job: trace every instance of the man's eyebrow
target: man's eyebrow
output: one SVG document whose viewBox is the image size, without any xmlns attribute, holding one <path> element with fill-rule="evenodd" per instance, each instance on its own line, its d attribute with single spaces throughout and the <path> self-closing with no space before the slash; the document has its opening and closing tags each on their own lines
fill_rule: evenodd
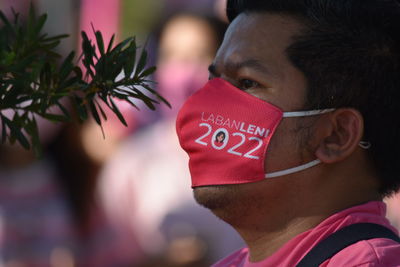
<svg viewBox="0 0 400 267">
<path fill-rule="evenodd" d="M 270 71 L 260 60 L 254 59 L 250 59 L 239 62 L 228 61 L 226 64 L 226 70 L 235 72 L 241 69 L 242 68 L 250 68 L 254 69 L 259 72 L 266 73 L 270 73 Z M 212 74 L 216 74 L 217 72 L 216 66 L 213 62 L 208 68 L 208 71 Z"/>
</svg>

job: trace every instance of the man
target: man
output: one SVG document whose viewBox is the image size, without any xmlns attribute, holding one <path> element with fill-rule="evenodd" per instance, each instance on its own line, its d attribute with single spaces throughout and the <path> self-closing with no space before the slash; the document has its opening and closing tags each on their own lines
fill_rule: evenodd
<svg viewBox="0 0 400 267">
<path fill-rule="evenodd" d="M 385 218 L 385 207 L 381 200 L 399 189 L 400 180 L 397 175 L 400 128 L 400 121 L 394 114 L 400 114 L 400 106 L 396 102 L 400 95 L 400 4 L 394 0 L 227 0 L 227 14 L 231 22 L 223 42 L 210 68 L 210 81 L 187 101 L 177 118 L 177 130 L 181 145 L 190 156 L 190 168 L 195 197 L 198 203 L 210 209 L 214 214 L 234 227 L 248 245 L 214 266 L 296 266 L 316 244 L 349 225 L 360 223 L 373 223 L 395 231 Z M 322 266 L 400 266 L 400 244 L 394 239 L 378 237 L 353 243 L 323 261 Z M 220 130 L 228 132 L 224 146 L 216 147 L 212 140 Z"/>
</svg>

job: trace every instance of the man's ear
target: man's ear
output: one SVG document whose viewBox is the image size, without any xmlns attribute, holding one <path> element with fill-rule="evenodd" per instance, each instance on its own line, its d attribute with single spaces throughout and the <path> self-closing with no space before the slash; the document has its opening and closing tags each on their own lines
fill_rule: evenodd
<svg viewBox="0 0 400 267">
<path fill-rule="evenodd" d="M 348 157 L 357 149 L 363 135 L 364 127 L 363 117 L 359 111 L 351 108 L 341 108 L 329 114 L 322 120 L 319 121 L 318 128 L 322 130 L 319 135 L 320 141 L 316 151 L 316 157 L 325 163 L 332 163 L 341 161 Z"/>
</svg>

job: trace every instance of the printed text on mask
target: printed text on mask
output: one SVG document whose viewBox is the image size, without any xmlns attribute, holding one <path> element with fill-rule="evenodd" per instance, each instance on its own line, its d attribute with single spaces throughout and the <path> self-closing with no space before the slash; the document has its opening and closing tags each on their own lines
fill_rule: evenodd
<svg viewBox="0 0 400 267">
<path fill-rule="evenodd" d="M 222 150 L 227 147 L 229 140 L 236 136 L 235 141 L 230 142 L 235 143 L 232 147 L 228 148 L 226 152 L 234 155 L 252 159 L 259 159 L 259 156 L 255 156 L 254 153 L 262 147 L 263 143 L 262 138 L 268 137 L 270 130 L 240 121 L 232 120 L 229 118 L 224 118 L 222 115 L 206 114 L 202 111 L 201 118 L 203 122 L 198 125 L 207 129 L 206 133 L 194 141 L 201 145 L 206 146 L 210 143 L 215 150 Z M 253 142 L 257 144 L 249 151 L 244 151 L 240 152 L 240 147 L 244 145 L 247 142 Z M 226 128 L 235 129 L 238 131 L 231 134 L 229 132 Z M 244 133 L 259 136 L 258 138 L 254 136 L 247 138 Z M 213 131 L 213 128 L 211 124 L 221 127 Z M 209 137 L 211 134 L 211 140 Z"/>
</svg>

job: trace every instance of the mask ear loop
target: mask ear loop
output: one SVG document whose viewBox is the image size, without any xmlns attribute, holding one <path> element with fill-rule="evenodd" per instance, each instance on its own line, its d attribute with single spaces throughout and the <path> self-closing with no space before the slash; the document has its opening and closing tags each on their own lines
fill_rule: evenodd
<svg viewBox="0 0 400 267">
<path fill-rule="evenodd" d="M 330 109 L 325 109 L 315 110 L 305 111 L 287 112 L 283 112 L 283 117 L 287 118 L 292 117 L 298 117 L 313 116 L 322 114 L 334 111 L 336 109 L 332 108 Z"/>
<path fill-rule="evenodd" d="M 322 162 L 318 159 L 315 160 L 310 162 L 302 165 L 284 170 L 265 174 L 265 178 L 273 178 L 282 176 L 290 174 L 304 170 L 315 166 L 321 163 Z M 359 144 L 360 147 L 364 149 L 368 149 L 372 146 L 370 142 L 366 141 L 360 141 Z"/>
<path fill-rule="evenodd" d="M 322 162 L 318 159 L 312 161 L 302 165 L 291 168 L 288 169 L 265 174 L 265 178 L 273 178 L 282 176 L 302 171 L 309 168 L 313 167 L 321 163 Z M 284 118 L 295 117 L 300 117 L 313 116 L 331 112 L 335 110 L 333 107 L 329 109 L 311 110 L 307 111 L 285 112 L 283 112 L 283 116 Z"/>
<path fill-rule="evenodd" d="M 317 165 L 321 163 L 322 162 L 318 159 L 314 160 L 305 164 L 295 167 L 280 171 L 273 172 L 271 173 L 267 173 L 265 174 L 265 178 L 273 178 L 290 174 L 294 173 L 299 172 Z"/>
<path fill-rule="evenodd" d="M 335 110 L 334 108 L 329 108 L 331 109 L 325 109 L 306 111 L 287 112 L 285 112 L 283 113 L 283 117 L 287 118 L 294 117 L 298 117 L 313 116 L 326 113 L 331 112 Z M 359 144 L 360 147 L 367 150 L 368 149 L 370 149 L 372 145 L 369 141 L 360 141 Z"/>
<path fill-rule="evenodd" d="M 313 167 L 321 163 L 322 162 L 318 159 L 312 161 L 302 165 L 284 170 L 265 174 L 265 178 L 273 178 L 302 171 L 309 168 Z M 284 112 L 282 116 L 286 118 L 291 117 L 296 117 L 313 116 L 330 112 L 336 110 L 333 108 L 329 109 L 325 109 L 317 110 L 306 111 L 290 112 Z M 360 143 L 359 141 L 359 146 L 364 149 L 368 149 L 372 146 L 370 142 L 366 141 L 361 141 Z"/>
</svg>

